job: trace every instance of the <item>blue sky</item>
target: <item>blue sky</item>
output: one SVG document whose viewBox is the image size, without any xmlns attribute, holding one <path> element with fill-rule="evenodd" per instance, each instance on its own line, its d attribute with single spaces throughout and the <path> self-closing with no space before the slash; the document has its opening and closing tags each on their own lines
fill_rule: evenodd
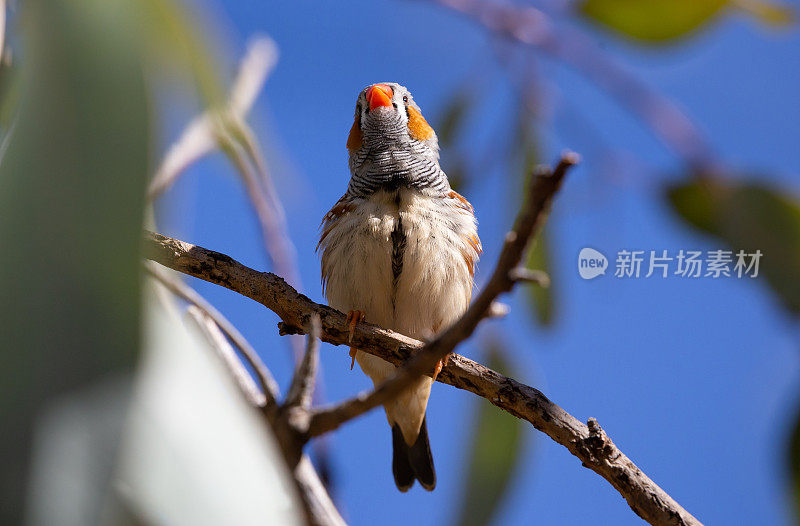
<svg viewBox="0 0 800 526">
<path fill-rule="evenodd" d="M 672 214 L 661 194 L 662 183 L 681 180 L 680 163 L 637 119 L 573 71 L 544 58 L 537 67 L 544 85 L 542 138 L 543 158 L 552 161 L 564 147 L 583 153 L 584 163 L 570 175 L 551 215 L 557 319 L 549 330 L 536 325 L 521 290 L 505 300 L 513 307 L 508 319 L 483 323 L 475 340 L 457 351 L 480 361 L 483 341 L 500 336 L 515 367 L 511 376 L 537 387 L 580 420 L 595 416 L 619 447 L 681 504 L 707 524 L 787 524 L 791 518 L 784 468 L 785 445 L 800 397 L 797 323 L 785 315 L 761 279 L 617 279 L 609 274 L 588 282 L 577 276 L 576 259 L 581 248 L 591 246 L 611 257 L 619 250 L 713 250 L 721 243 L 691 231 Z M 408 86 L 433 124 L 463 83 L 479 85 L 483 95 L 466 137 L 480 147 L 497 130 L 500 146 L 513 124 L 509 117 L 514 92 L 485 31 L 468 20 L 430 4 L 408 0 L 336 3 L 230 1 L 203 4 L 226 40 L 231 65 L 251 35 L 265 32 L 277 42 L 282 56 L 251 119 L 267 151 L 297 249 L 305 294 L 322 302 L 318 259 L 314 252 L 320 219 L 344 191 L 349 177 L 345 145 L 357 92 L 369 83 L 391 79 Z M 766 178 L 800 194 L 800 105 L 799 32 L 771 33 L 741 16 L 730 16 L 685 43 L 665 49 L 642 49 L 587 28 L 598 44 L 652 86 L 676 100 L 708 136 L 713 148 L 734 172 Z M 330 436 L 340 508 L 352 524 L 446 522 L 458 506 L 475 397 L 437 383 L 430 402 L 428 420 L 438 475 L 437 491 L 399 494 L 390 474 L 390 431 L 381 412 L 372 412 Z M 563 448 L 527 426 L 524 453 L 512 487 L 497 517 L 497 524 L 641 524 L 619 494 Z M 268 268 L 252 212 L 234 173 L 219 155 L 195 166 L 166 197 L 160 227 L 171 235 L 226 253 L 255 268 Z M 515 205 L 512 198 L 518 178 L 501 164 L 478 175 L 463 191 L 476 207 L 485 252 L 476 281 L 479 286 L 488 274 Z M 285 387 L 291 366 L 285 342 L 277 336 L 277 317 L 251 301 L 205 283 L 193 282 L 251 341 Z M 321 362 L 327 400 L 337 400 L 369 386 L 366 377 L 350 370 L 347 349 L 324 346 Z M 178 107 L 165 123 L 167 139 L 181 129 L 191 114 Z"/>
</svg>

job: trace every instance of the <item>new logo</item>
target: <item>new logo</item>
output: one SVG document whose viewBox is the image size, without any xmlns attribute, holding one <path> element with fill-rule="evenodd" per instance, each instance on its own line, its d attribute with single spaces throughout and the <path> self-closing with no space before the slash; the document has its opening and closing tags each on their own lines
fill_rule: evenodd
<svg viewBox="0 0 800 526">
<path fill-rule="evenodd" d="M 608 259 L 601 253 L 594 249 L 586 247 L 581 250 L 578 257 L 578 270 L 581 277 L 587 280 L 593 279 L 600 275 L 605 273 L 608 267 Z"/>
</svg>

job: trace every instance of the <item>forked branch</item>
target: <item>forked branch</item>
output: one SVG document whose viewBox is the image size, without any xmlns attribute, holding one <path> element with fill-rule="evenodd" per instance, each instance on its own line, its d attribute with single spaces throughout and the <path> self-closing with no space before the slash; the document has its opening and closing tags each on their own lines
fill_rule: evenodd
<svg viewBox="0 0 800 526">
<path fill-rule="evenodd" d="M 278 276 L 253 270 L 225 255 L 155 233 L 147 233 L 145 247 L 146 257 L 173 269 L 235 291 L 264 305 L 279 316 L 281 334 L 305 334 L 310 330 L 312 317 L 320 320 L 320 339 L 335 345 L 352 346 L 402 367 L 400 373 L 375 390 L 332 408 L 313 412 L 307 426 L 307 435 L 322 433 L 381 403 L 404 388 L 408 379 L 430 372 L 440 357 L 449 356 L 436 380 L 474 393 L 513 415 L 529 422 L 580 459 L 583 465 L 606 479 L 626 500 L 635 513 L 654 525 L 701 525 L 699 521 L 684 509 L 619 450 L 593 418 L 586 425 L 565 411 L 536 389 L 504 376 L 480 364 L 451 352 L 457 344 L 469 337 L 479 322 L 491 312 L 491 306 L 498 295 L 511 290 L 515 282 L 525 278 L 515 270 L 530 239 L 542 225 L 552 197 L 558 189 L 564 174 L 576 159 L 567 154 L 552 173 L 542 173 L 534 180 L 529 198 L 512 230 L 506 237 L 498 263 L 487 284 L 465 314 L 454 325 L 427 344 L 368 323 L 359 323 L 350 341 L 344 313 L 314 302 L 294 289 Z"/>
</svg>

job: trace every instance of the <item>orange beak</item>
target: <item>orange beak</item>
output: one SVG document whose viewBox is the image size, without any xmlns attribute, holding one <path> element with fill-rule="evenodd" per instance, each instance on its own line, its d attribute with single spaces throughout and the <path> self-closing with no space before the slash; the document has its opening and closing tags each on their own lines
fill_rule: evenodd
<svg viewBox="0 0 800 526">
<path fill-rule="evenodd" d="M 367 90 L 366 95 L 370 110 L 374 110 L 376 107 L 383 106 L 392 106 L 391 98 L 393 95 L 393 91 L 391 87 L 386 84 L 374 84 Z"/>
</svg>

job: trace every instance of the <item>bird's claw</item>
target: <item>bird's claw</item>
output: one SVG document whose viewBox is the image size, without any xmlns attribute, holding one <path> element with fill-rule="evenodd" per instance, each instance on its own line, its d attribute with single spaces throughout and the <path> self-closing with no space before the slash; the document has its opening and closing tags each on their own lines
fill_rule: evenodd
<svg viewBox="0 0 800 526">
<path fill-rule="evenodd" d="M 349 334 L 348 337 L 348 343 L 352 342 L 356 326 L 359 322 L 364 320 L 365 314 L 363 311 L 357 310 L 350 310 L 347 315 L 346 322 L 348 329 Z"/>
<path fill-rule="evenodd" d="M 355 348 L 351 347 L 349 352 L 349 356 L 352 358 L 350 370 L 352 371 L 355 363 L 356 355 L 357 350 Z"/>
<path fill-rule="evenodd" d="M 433 376 L 433 381 L 435 382 L 439 374 L 442 370 L 445 362 L 448 359 L 446 358 L 442 359 L 440 359 L 437 363 L 434 369 Z"/>
<path fill-rule="evenodd" d="M 348 343 L 352 342 L 356 326 L 360 322 L 364 320 L 365 314 L 363 311 L 357 310 L 350 310 L 347 315 L 346 322 L 348 330 Z M 353 347 L 350 347 L 349 355 L 351 358 L 351 370 L 353 369 L 356 358 L 356 354 L 357 350 Z"/>
</svg>

